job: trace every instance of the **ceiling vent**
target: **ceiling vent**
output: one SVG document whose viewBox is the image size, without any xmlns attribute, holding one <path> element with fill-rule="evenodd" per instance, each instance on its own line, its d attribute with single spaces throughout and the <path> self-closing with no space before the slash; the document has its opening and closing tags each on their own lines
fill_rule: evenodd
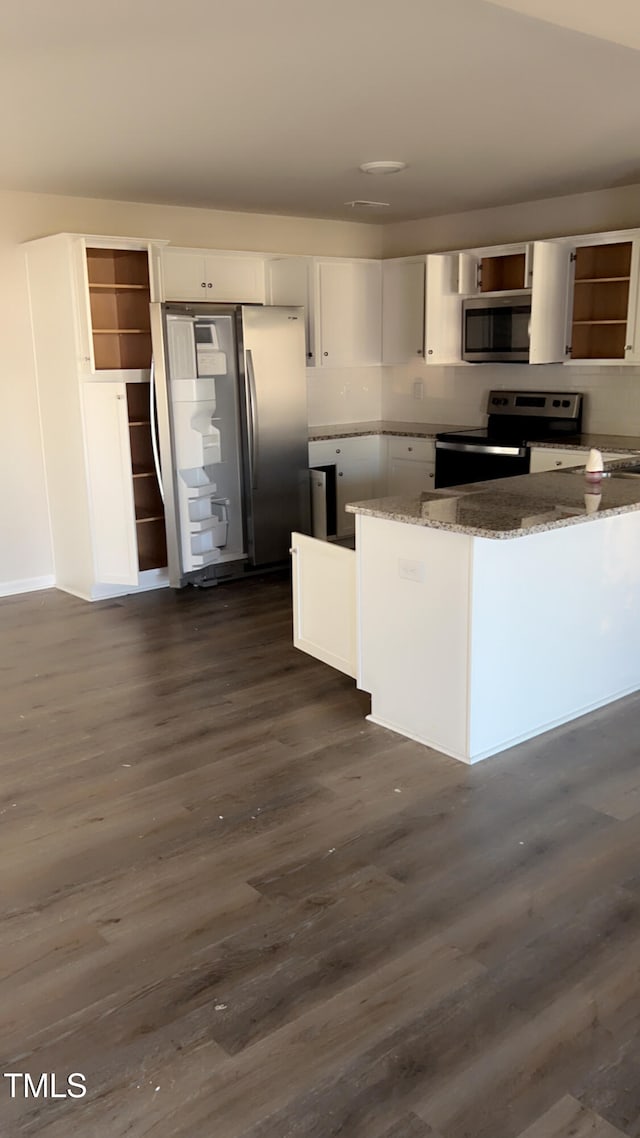
<svg viewBox="0 0 640 1138">
<path fill-rule="evenodd" d="M 372 209 L 381 208 L 388 208 L 391 203 L 378 201 L 362 200 L 352 200 L 343 204 L 352 208 Z"/>
</svg>

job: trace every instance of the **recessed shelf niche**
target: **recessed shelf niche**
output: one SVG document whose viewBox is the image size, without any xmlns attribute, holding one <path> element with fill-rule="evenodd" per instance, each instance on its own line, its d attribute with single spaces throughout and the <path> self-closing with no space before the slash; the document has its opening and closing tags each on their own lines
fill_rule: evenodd
<svg viewBox="0 0 640 1138">
<path fill-rule="evenodd" d="M 95 366 L 97 370 L 119 370 L 148 369 L 151 363 L 151 343 L 149 310 L 150 292 L 148 257 L 145 250 L 122 250 L 87 248 L 86 252 Z"/>
</svg>

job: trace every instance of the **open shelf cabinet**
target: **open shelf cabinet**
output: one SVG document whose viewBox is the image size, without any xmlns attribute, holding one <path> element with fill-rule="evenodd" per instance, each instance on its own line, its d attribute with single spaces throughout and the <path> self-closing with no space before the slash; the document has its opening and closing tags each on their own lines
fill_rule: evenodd
<svg viewBox="0 0 640 1138">
<path fill-rule="evenodd" d="M 128 383 L 127 388 L 127 403 L 131 456 L 132 474 L 139 570 L 143 571 L 166 567 L 167 561 L 166 534 L 164 516 L 164 507 L 157 479 L 153 453 L 149 398 L 150 392 L 148 383 Z"/>
<path fill-rule="evenodd" d="M 631 274 L 632 242 L 624 242 L 578 247 L 575 252 L 575 277 L 573 301 L 571 352 L 571 359 L 624 359 L 626 354 L 627 328 Z"/>
<path fill-rule="evenodd" d="M 150 296 L 149 264 L 147 251 L 100 248 L 87 248 L 86 255 L 95 366 L 97 370 L 128 370 L 149 368 L 151 361 L 151 343 L 149 310 Z"/>
<path fill-rule="evenodd" d="M 481 268 L 480 285 L 481 292 L 513 291 L 525 288 L 526 258 L 525 252 L 495 256 L 482 257 L 480 264 Z"/>
</svg>

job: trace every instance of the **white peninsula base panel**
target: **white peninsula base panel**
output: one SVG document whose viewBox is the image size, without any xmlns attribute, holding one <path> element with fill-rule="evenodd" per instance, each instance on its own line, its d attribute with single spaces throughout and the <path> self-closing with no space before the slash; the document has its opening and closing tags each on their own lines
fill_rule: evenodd
<svg viewBox="0 0 640 1138">
<path fill-rule="evenodd" d="M 357 594 L 359 641 L 358 686 L 372 694 L 371 721 L 471 764 L 610 702 L 640 688 L 640 511 L 508 540 L 494 540 L 361 515 L 357 516 Z"/>
</svg>

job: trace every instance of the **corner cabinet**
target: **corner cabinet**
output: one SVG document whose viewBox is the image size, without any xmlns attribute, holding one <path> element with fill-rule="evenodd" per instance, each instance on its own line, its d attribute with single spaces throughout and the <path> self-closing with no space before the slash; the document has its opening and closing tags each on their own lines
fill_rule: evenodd
<svg viewBox="0 0 640 1138">
<path fill-rule="evenodd" d="M 409 363 L 423 360 L 425 353 L 425 279 L 426 257 L 415 259 L 390 259 L 382 262 L 382 363 L 386 365 Z"/>
<path fill-rule="evenodd" d="M 207 250 L 166 247 L 161 253 L 162 299 L 174 301 L 189 301 L 243 303 L 265 303 L 265 282 L 264 259 L 261 255 L 246 253 L 226 253 Z"/>
<path fill-rule="evenodd" d="M 35 361 L 57 587 L 89 600 L 164 583 L 167 559 L 163 506 L 152 448 L 150 400 L 151 337 L 149 323 L 149 302 L 158 296 L 157 273 L 160 242 L 60 234 L 25 244 Z"/>
</svg>

